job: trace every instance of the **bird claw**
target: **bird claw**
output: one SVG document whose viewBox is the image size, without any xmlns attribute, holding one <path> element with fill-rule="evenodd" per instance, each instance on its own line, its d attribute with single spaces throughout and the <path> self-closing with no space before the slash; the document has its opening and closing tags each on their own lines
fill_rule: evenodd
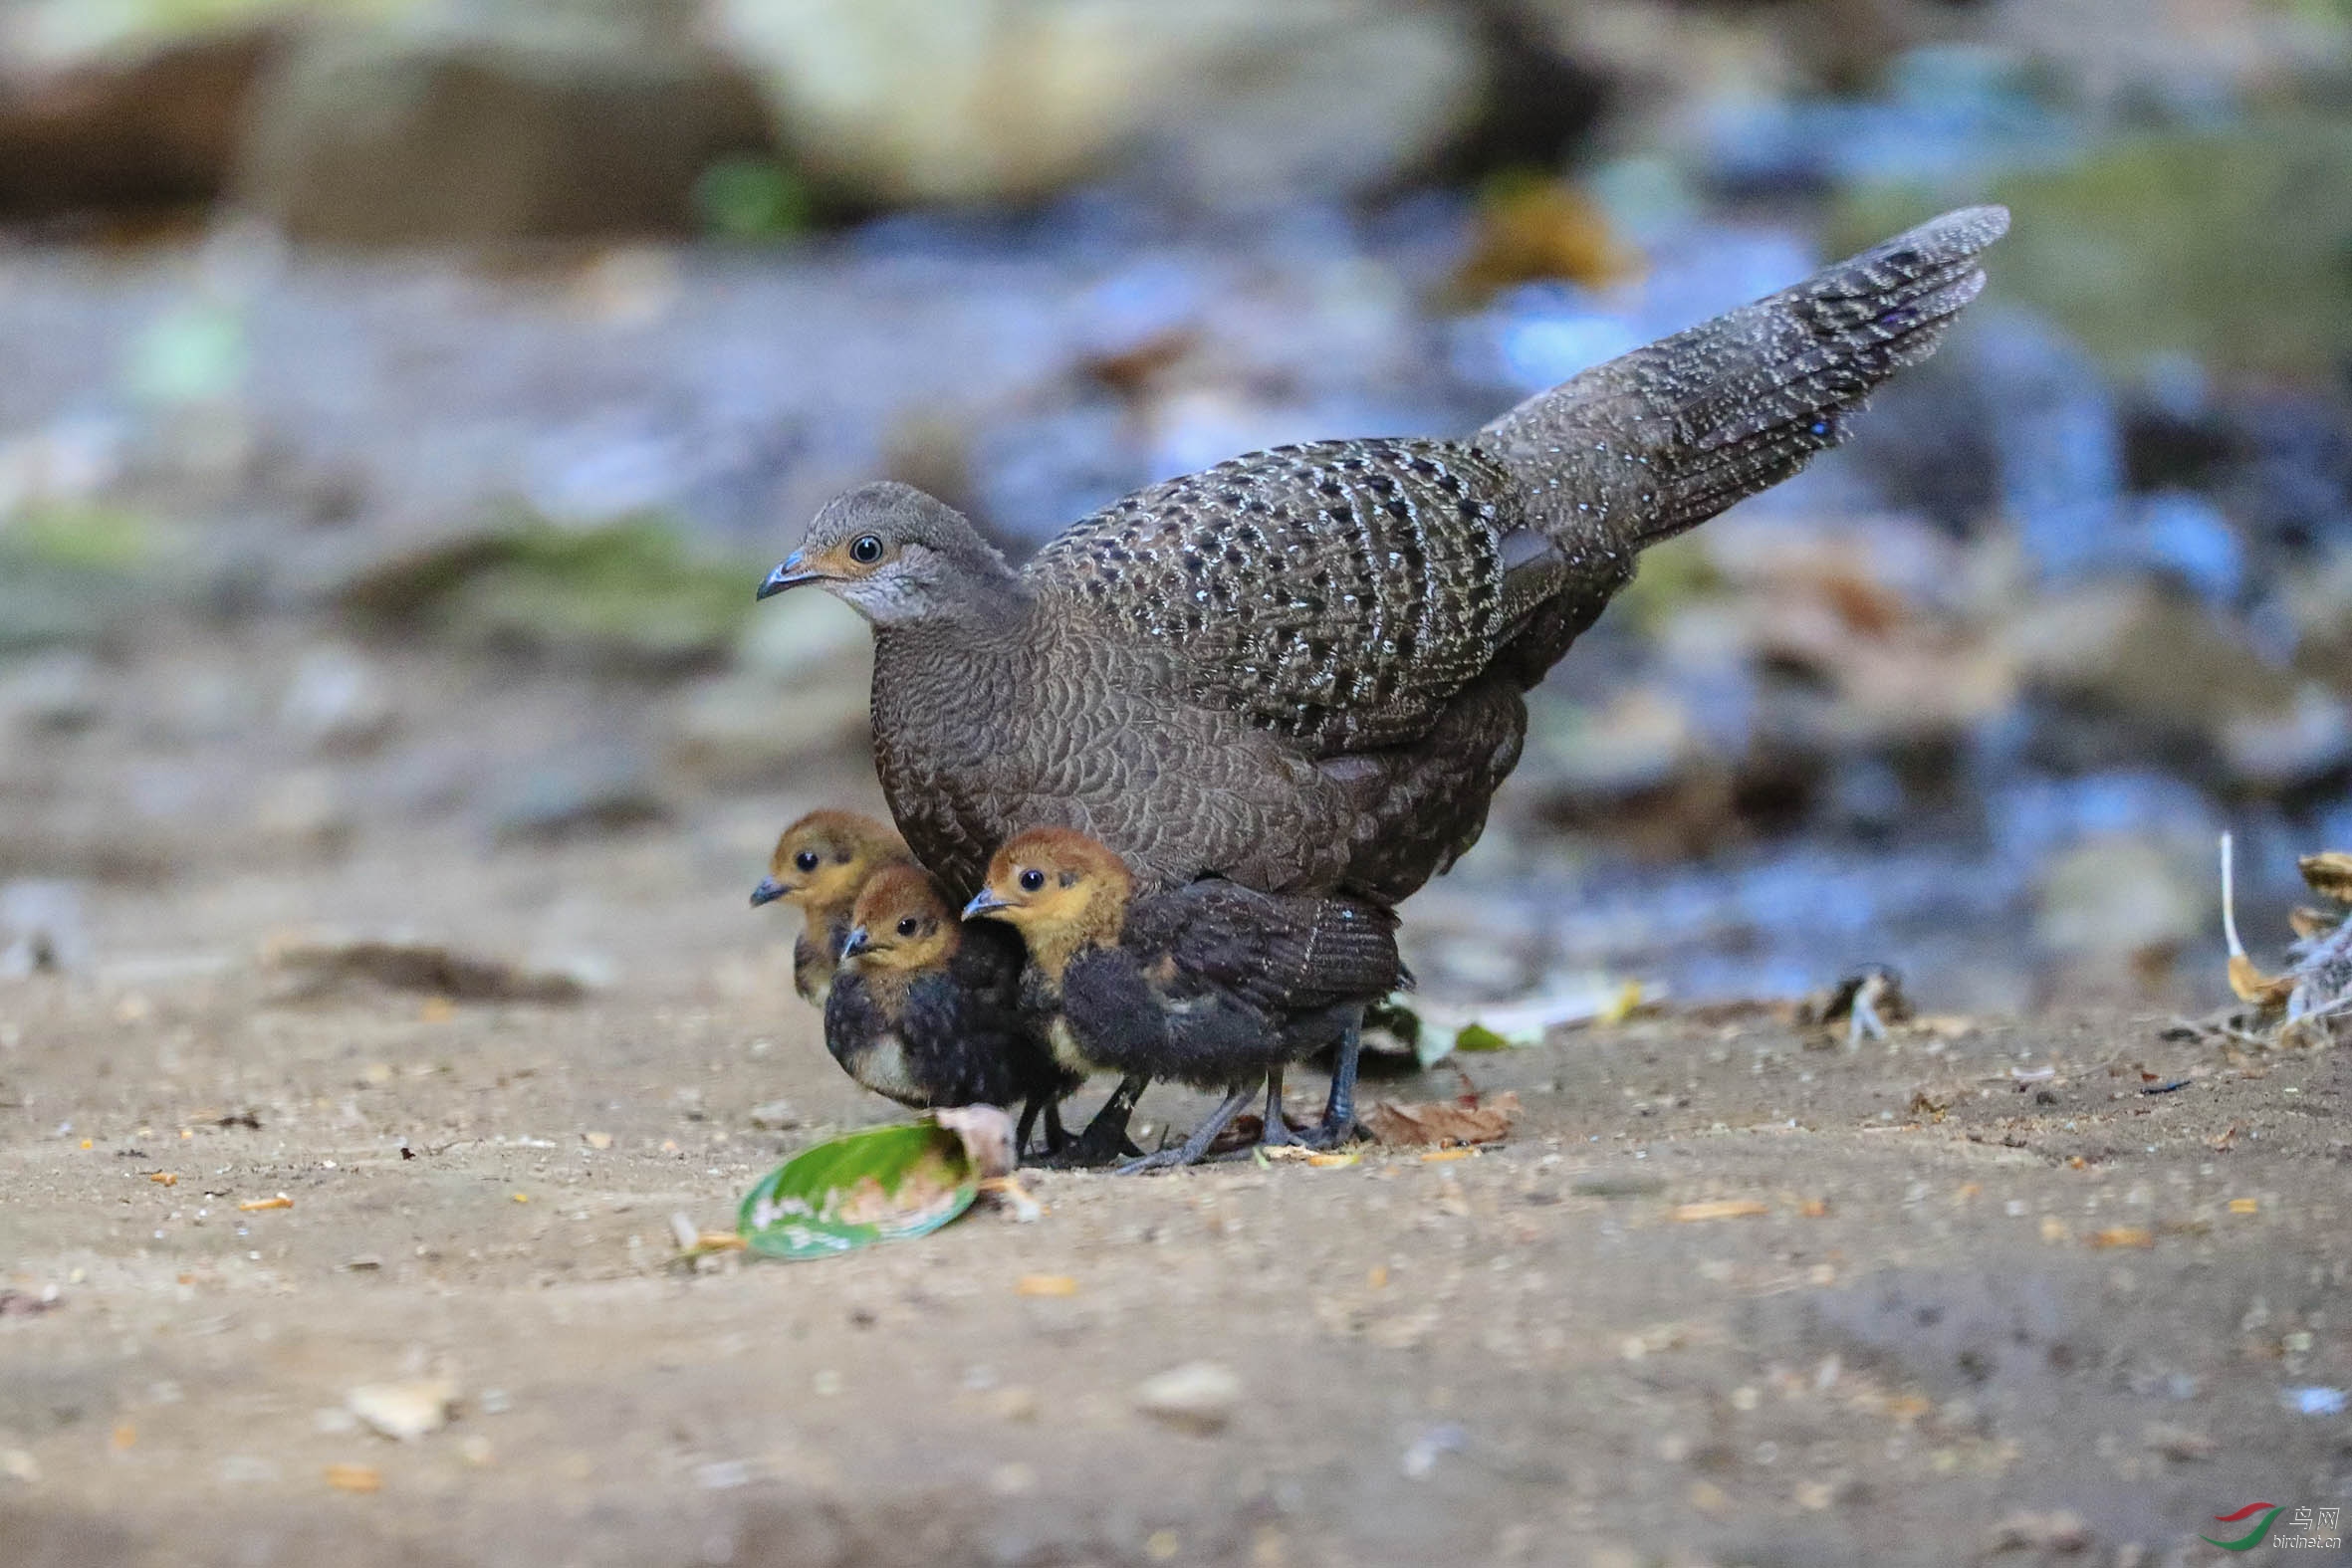
<svg viewBox="0 0 2352 1568">
<path fill-rule="evenodd" d="M 1194 1162 L 1185 1158 L 1186 1152 L 1183 1147 L 1173 1147 L 1121 1163 L 1113 1171 L 1114 1175 L 1129 1176 L 1179 1168 Z"/>
<path fill-rule="evenodd" d="M 1368 1135 L 1359 1122 L 1350 1116 L 1341 1122 L 1327 1117 L 1292 1140 L 1308 1149 L 1317 1152 L 1331 1152 Z"/>
</svg>

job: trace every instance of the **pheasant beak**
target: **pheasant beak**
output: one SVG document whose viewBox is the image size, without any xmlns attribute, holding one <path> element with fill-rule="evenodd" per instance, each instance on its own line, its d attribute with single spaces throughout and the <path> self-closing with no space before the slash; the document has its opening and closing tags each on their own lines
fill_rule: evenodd
<svg viewBox="0 0 2352 1568">
<path fill-rule="evenodd" d="M 791 588 L 812 582 L 826 580 L 829 574 L 814 566 L 806 560 L 803 552 L 796 551 L 770 572 L 756 592 L 755 599 L 762 600 Z"/>
<path fill-rule="evenodd" d="M 772 877 L 765 877 L 757 884 L 750 897 L 750 907 L 759 908 L 787 896 L 789 890 Z"/>
<path fill-rule="evenodd" d="M 962 918 L 967 920 L 991 916 L 1013 907 L 1011 903 L 1001 897 L 991 888 L 985 888 L 963 908 Z"/>
<path fill-rule="evenodd" d="M 852 929 L 844 939 L 839 957 L 846 959 L 854 957 L 867 951 L 870 946 L 870 940 L 867 932 L 863 925 Z"/>
</svg>

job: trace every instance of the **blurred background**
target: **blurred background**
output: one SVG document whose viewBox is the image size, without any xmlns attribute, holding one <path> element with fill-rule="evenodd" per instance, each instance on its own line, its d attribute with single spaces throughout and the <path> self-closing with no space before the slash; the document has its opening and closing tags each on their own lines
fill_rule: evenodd
<svg viewBox="0 0 2352 1568">
<path fill-rule="evenodd" d="M 2291 0 L 0 0 L 0 970 L 202 967 L 288 922 L 420 927 L 608 978 L 716 943 L 704 980 L 737 989 L 777 974 L 739 956 L 786 934 L 741 909 L 775 829 L 808 804 L 867 798 L 863 627 L 828 599 L 752 607 L 751 588 L 829 493 L 886 474 L 953 500 L 1016 555 L 1130 488 L 1246 450 L 1318 435 L 1465 432 L 1516 399 L 1954 204 L 1994 198 L 2015 209 L 1987 294 L 1934 361 L 1885 393 L 1849 448 L 1646 560 L 1638 581 L 1535 697 L 1531 743 L 1479 851 L 1407 908 L 1415 961 L 1435 992 L 1503 999 L 1586 972 L 1633 977 L 1685 1000 L 1800 994 L 1864 960 L 1895 962 L 1926 1007 L 2010 1010 L 2094 997 L 2165 1009 L 2221 1001 L 2216 834 L 2237 831 L 2240 912 L 2260 958 L 2275 958 L 2298 853 L 2352 839 L 2352 3 Z"/>
</svg>

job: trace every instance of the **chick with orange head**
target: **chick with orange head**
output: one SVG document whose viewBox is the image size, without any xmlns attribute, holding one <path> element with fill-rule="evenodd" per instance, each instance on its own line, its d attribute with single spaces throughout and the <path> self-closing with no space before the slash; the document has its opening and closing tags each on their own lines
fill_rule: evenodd
<svg viewBox="0 0 2352 1568">
<path fill-rule="evenodd" d="M 824 1008 L 826 1048 L 865 1087 L 911 1107 L 978 1105 L 1022 1106 L 1015 1147 L 1024 1149 L 1041 1112 L 1046 1115 L 1049 1147 L 1062 1143 L 1057 1103 L 1079 1084 L 1078 1075 L 1057 1062 L 1020 1004 L 1020 979 L 1024 965 L 1021 943 L 1003 928 L 964 927 L 949 896 L 920 866 L 904 863 L 884 867 L 869 877 L 852 905 L 839 968 Z"/>
<path fill-rule="evenodd" d="M 885 867 L 914 864 L 907 847 L 891 827 L 866 815 L 823 808 L 802 816 L 783 831 L 771 856 L 768 874 L 750 895 L 753 908 L 779 902 L 801 908 L 807 924 L 795 944 L 795 984 L 799 994 L 822 1010 L 826 1005 L 855 900 L 870 877 Z"/>
<path fill-rule="evenodd" d="M 1019 932 L 1029 952 L 1021 998 L 1064 1066 L 1079 1072 L 1118 1072 L 1123 1082 L 1104 1113 L 1119 1118 L 1150 1079 L 1163 1077 L 1226 1093 L 1225 1101 L 1181 1145 L 1120 1167 L 1127 1172 L 1195 1163 L 1264 1084 L 1268 1141 L 1290 1141 L 1279 1099 L 1286 1066 L 1326 1045 L 1348 1043 L 1367 1005 L 1409 982 L 1396 952 L 1394 915 L 1383 906 L 1337 896 L 1266 894 L 1214 877 L 1164 891 L 1144 893 L 1119 855 L 1073 829 L 1040 827 L 1001 845 L 965 918 L 1003 921 Z M 1083 1155 L 1099 1155 L 1113 1131 L 1099 1115 L 1078 1141 Z"/>
</svg>

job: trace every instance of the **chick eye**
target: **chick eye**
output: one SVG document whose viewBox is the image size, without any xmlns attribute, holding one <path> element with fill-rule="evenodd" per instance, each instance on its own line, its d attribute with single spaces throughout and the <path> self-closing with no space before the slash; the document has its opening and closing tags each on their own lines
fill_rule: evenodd
<svg viewBox="0 0 2352 1568">
<path fill-rule="evenodd" d="M 804 849 L 796 854 L 794 863 L 799 870 L 805 873 L 815 872 L 821 859 L 815 850 Z"/>
<path fill-rule="evenodd" d="M 897 924 L 897 933 L 903 937 L 911 937 L 916 934 L 917 922 L 912 916 L 900 920 Z"/>
<path fill-rule="evenodd" d="M 1020 872 L 1019 885 L 1025 891 L 1035 892 L 1043 888 L 1046 878 L 1042 870 L 1031 868 Z"/>
<path fill-rule="evenodd" d="M 879 537 L 869 534 L 856 538 L 849 547 L 849 556 L 856 562 L 870 564 L 880 560 L 883 553 L 883 545 Z"/>
</svg>

